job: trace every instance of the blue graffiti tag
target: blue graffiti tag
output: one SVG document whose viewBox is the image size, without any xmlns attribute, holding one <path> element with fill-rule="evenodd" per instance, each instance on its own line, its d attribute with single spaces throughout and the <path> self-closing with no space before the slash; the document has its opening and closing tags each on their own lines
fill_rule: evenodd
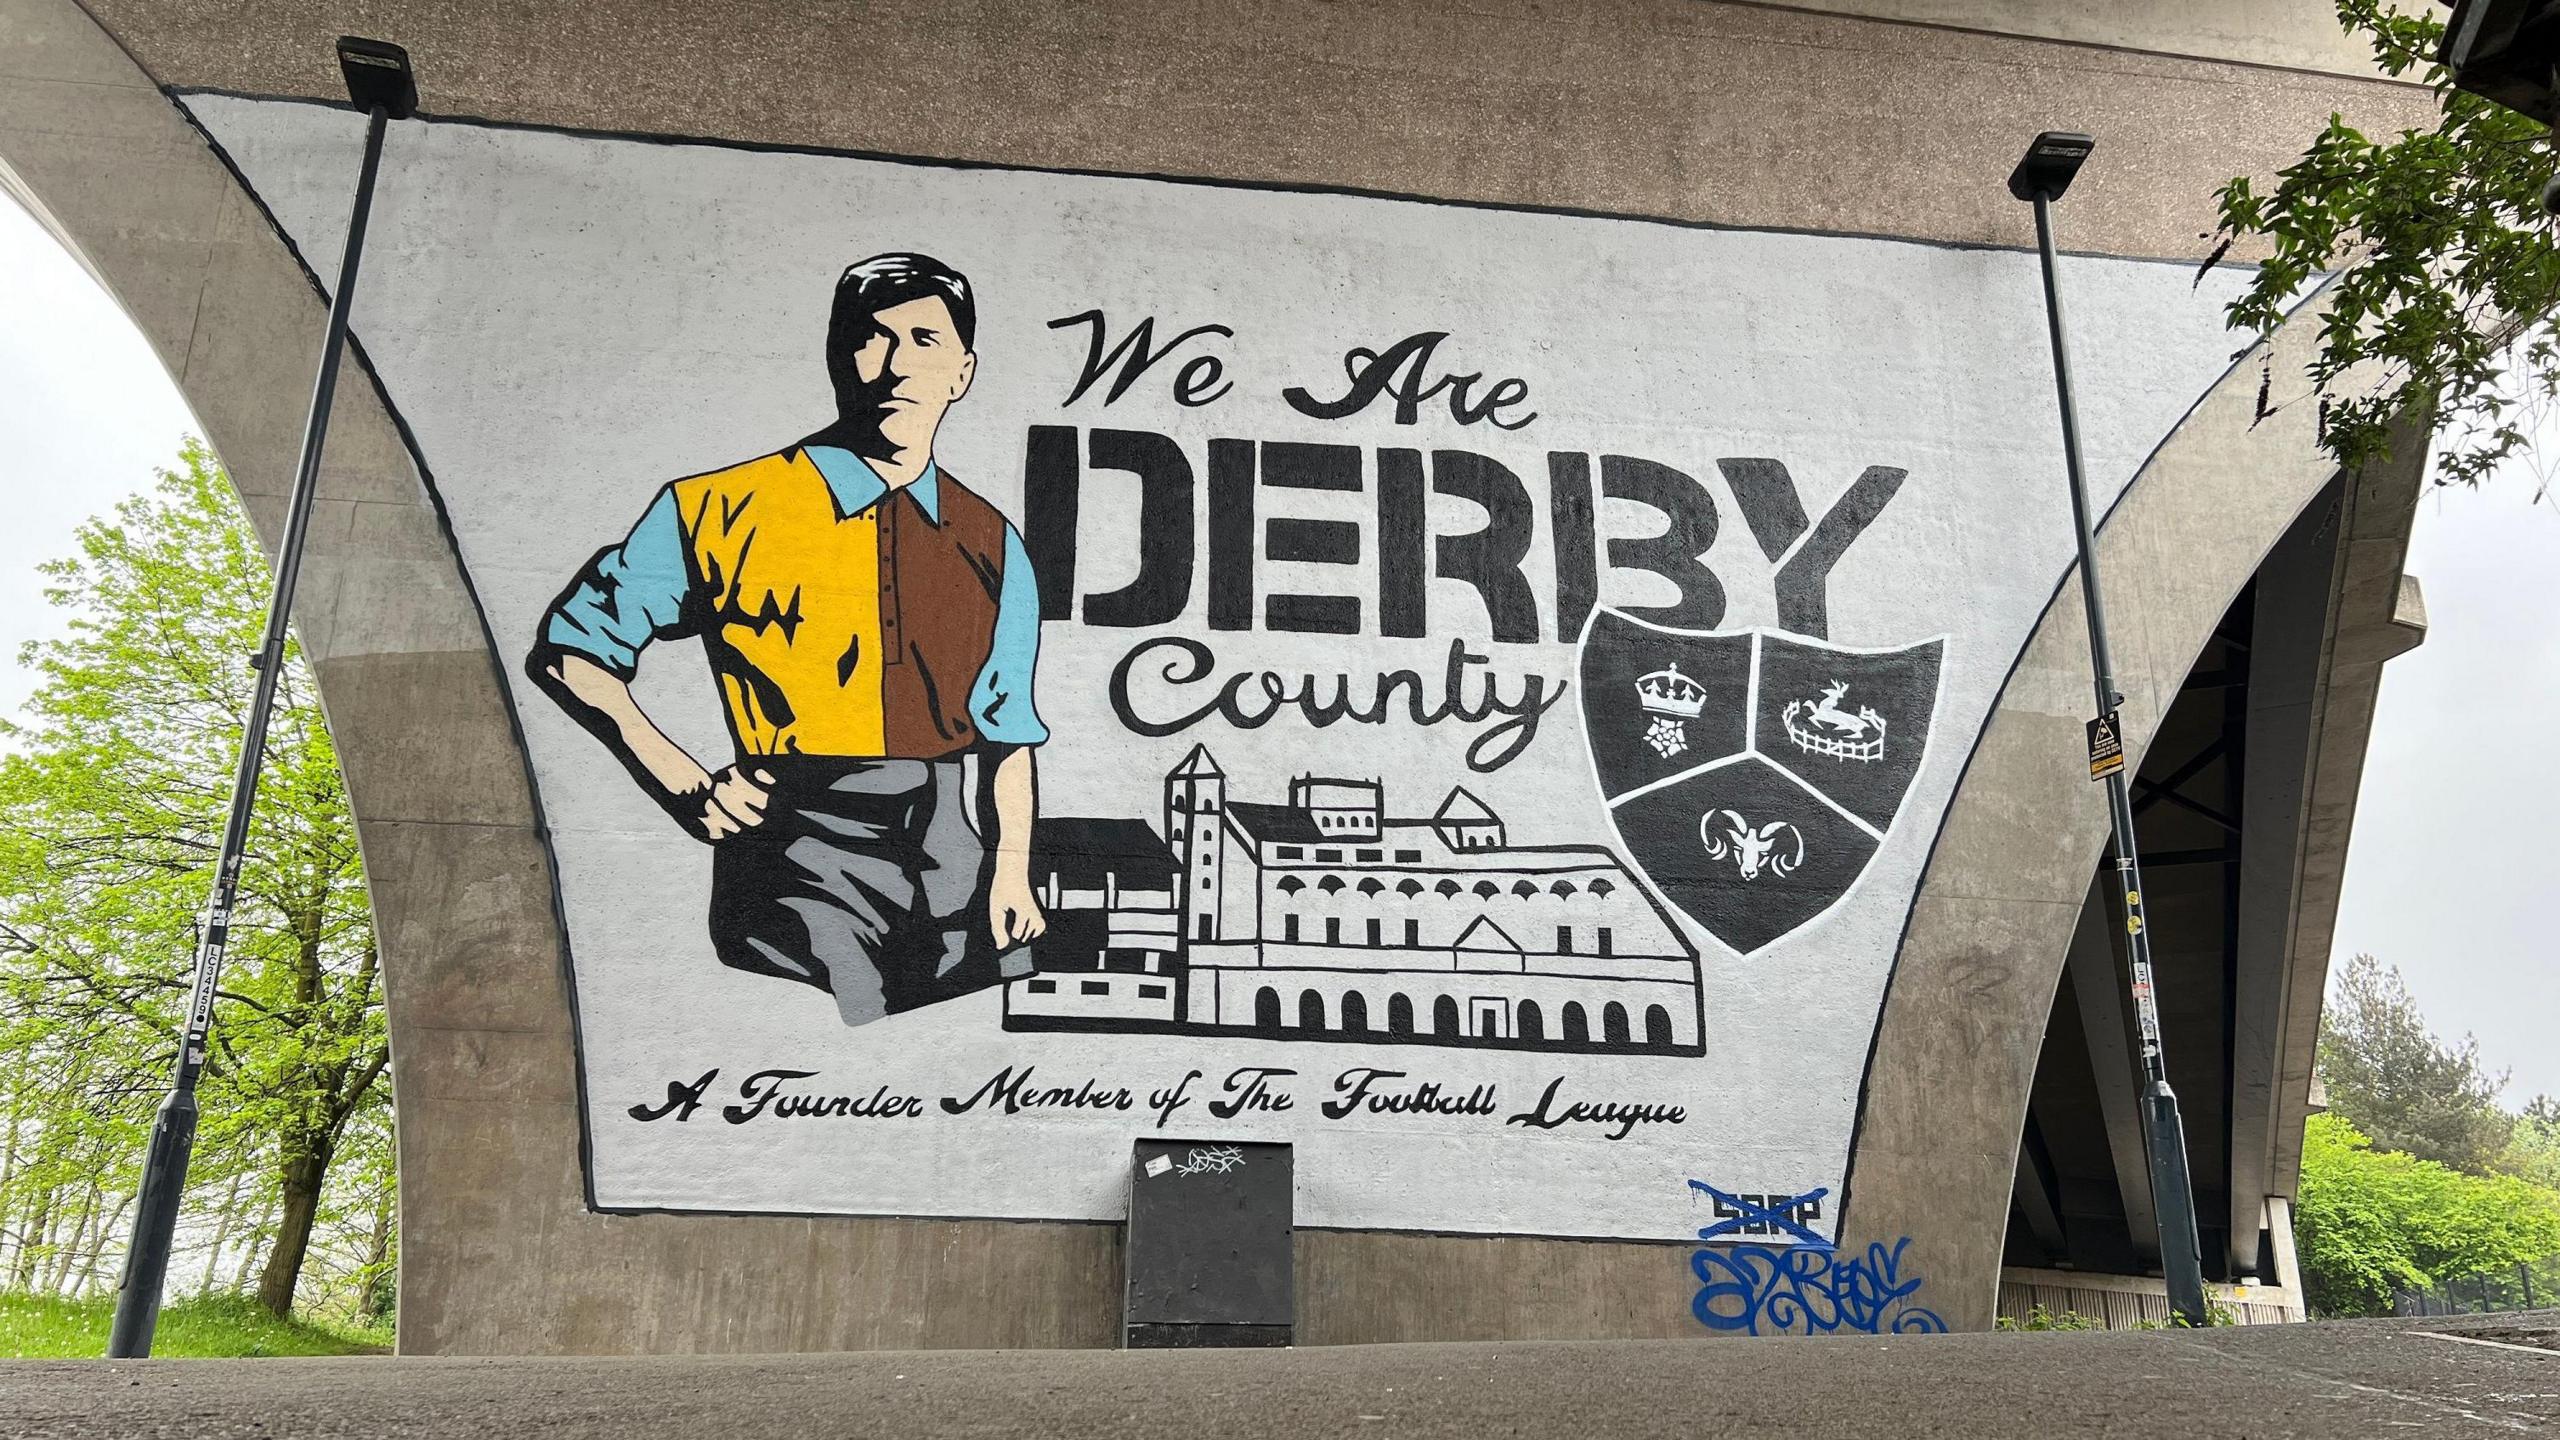
<svg viewBox="0 0 2560 1440">
<path fill-rule="evenodd" d="M 1809 1229 L 1799 1217 L 1816 1218 L 1827 1187 L 1792 1196 L 1736 1196 L 1692 1179 L 1688 1185 L 1714 1200 L 1717 1222 L 1699 1230 L 1700 1241 L 1714 1241 L 1739 1233 L 1785 1233 L 1794 1243 L 1708 1245 L 1694 1252 L 1690 1266 L 1701 1287 L 1691 1307 L 1699 1323 L 1721 1332 L 1825 1334 L 1844 1330 L 1870 1334 L 1944 1332 L 1947 1324 L 1934 1311 L 1910 1302 L 1925 1283 L 1923 1277 L 1901 1273 L 1907 1235 L 1890 1246 L 1870 1243 L 1863 1256 L 1841 1257 L 1834 1242 Z"/>
</svg>

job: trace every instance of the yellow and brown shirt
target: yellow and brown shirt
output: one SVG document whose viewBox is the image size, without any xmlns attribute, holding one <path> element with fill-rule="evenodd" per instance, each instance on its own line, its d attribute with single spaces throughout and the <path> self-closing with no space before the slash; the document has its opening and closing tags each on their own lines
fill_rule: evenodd
<svg viewBox="0 0 2560 1440">
<path fill-rule="evenodd" d="M 705 644 L 740 754 L 937 759 L 979 742 L 1038 744 L 1048 737 L 1032 703 L 1039 620 L 1037 585 L 1019 535 L 994 507 L 933 466 L 904 488 L 891 488 L 860 458 L 838 447 L 808 445 L 675 482 L 662 489 L 626 540 L 594 556 L 551 608 L 540 632 L 546 645 L 583 656 L 627 681 L 652 640 L 699 635 Z"/>
</svg>

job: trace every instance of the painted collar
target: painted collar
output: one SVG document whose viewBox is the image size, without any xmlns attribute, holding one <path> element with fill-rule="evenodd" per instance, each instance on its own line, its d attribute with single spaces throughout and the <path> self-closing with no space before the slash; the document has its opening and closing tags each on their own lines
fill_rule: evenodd
<svg viewBox="0 0 2560 1440">
<path fill-rule="evenodd" d="M 825 480 L 841 515 L 851 518 L 878 503 L 891 487 L 864 459 L 841 447 L 811 444 L 804 451 Z M 939 467 L 930 461 L 924 471 L 905 489 L 927 518 L 939 525 Z"/>
</svg>

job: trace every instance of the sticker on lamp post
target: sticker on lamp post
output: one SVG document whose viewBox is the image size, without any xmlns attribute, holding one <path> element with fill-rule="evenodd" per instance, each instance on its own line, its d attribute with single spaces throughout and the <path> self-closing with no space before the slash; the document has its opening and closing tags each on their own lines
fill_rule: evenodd
<svg viewBox="0 0 2560 1440">
<path fill-rule="evenodd" d="M 2123 770 L 2124 762 L 2117 713 L 2111 710 L 2090 721 L 2087 726 L 2090 773 L 2091 781 L 2097 781 Z"/>
</svg>

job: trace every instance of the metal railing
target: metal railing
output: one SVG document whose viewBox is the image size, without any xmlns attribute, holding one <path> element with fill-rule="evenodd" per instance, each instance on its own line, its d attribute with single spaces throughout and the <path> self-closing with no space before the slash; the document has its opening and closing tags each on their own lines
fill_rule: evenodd
<svg viewBox="0 0 2560 1440">
<path fill-rule="evenodd" d="M 2431 1288 L 2395 1291 L 2394 1314 L 2403 1317 L 2485 1313 L 2560 1308 L 2560 1255 L 2534 1263 L 2485 1271 L 2440 1282 Z"/>
</svg>

